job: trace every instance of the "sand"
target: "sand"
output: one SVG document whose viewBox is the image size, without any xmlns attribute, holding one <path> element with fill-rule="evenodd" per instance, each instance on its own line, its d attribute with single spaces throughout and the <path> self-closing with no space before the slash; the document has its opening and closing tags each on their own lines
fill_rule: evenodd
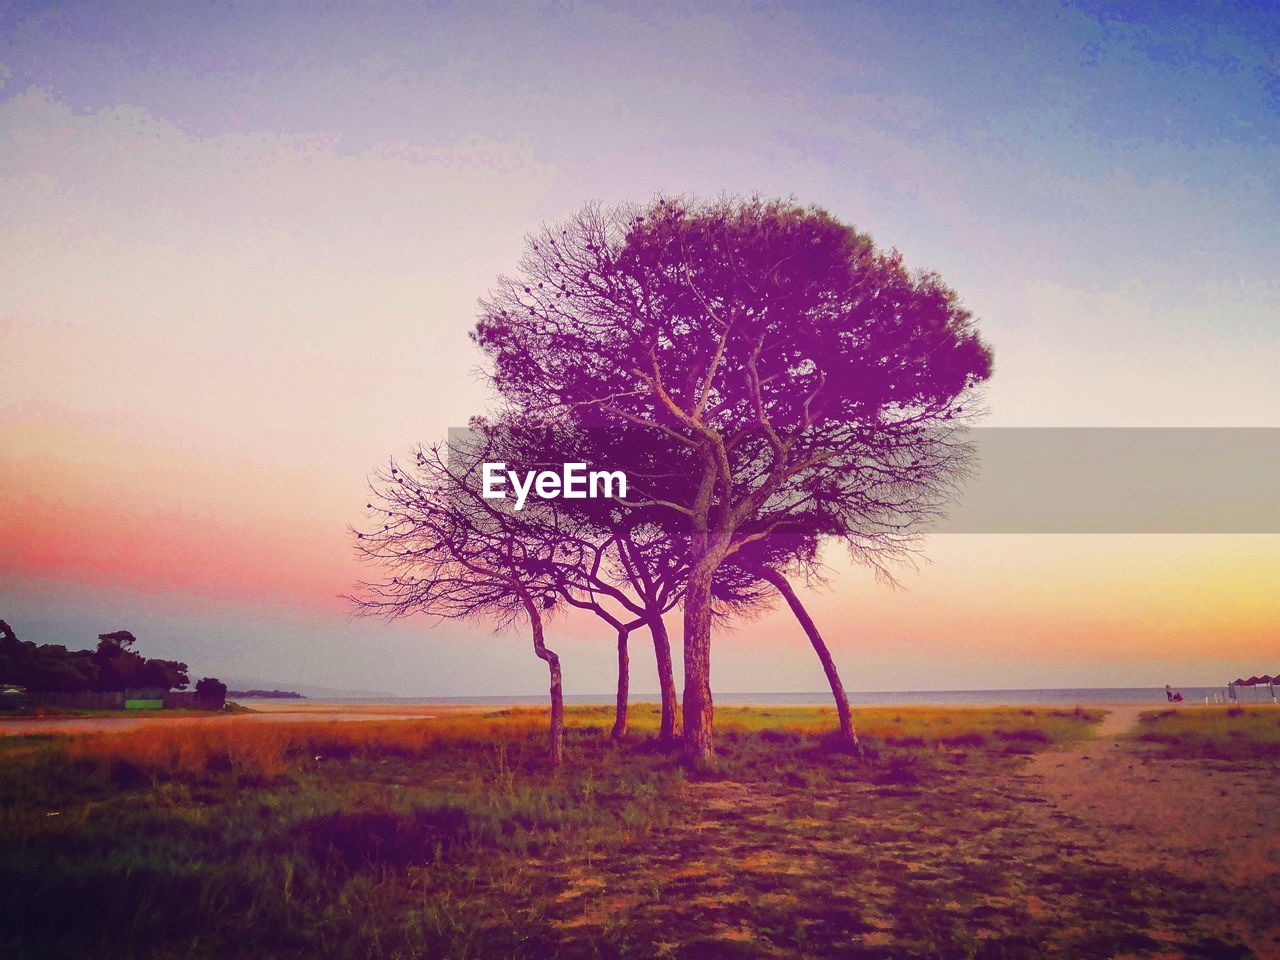
<svg viewBox="0 0 1280 960">
<path fill-rule="evenodd" d="M 1274 872 L 1280 862 L 1280 835 L 1273 826 L 1280 821 L 1280 785 L 1274 765 L 1256 761 L 1182 760 L 1158 759 L 1141 744 L 1119 738 L 1134 725 L 1146 706 L 1114 706 L 1092 741 L 1074 748 L 1047 751 L 1033 757 L 1022 775 L 1046 802 L 1038 808 L 1041 815 L 1051 819 L 1064 842 L 1089 848 L 1101 859 L 1138 866 L 1159 863 L 1178 874 L 1205 880 L 1239 883 Z M 1216 709 L 1183 704 L 1178 709 Z"/>
</svg>

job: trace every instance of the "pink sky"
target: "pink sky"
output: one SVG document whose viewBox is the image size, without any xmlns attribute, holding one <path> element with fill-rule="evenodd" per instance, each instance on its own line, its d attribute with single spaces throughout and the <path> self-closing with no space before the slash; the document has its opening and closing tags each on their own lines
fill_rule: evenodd
<svg viewBox="0 0 1280 960">
<path fill-rule="evenodd" d="M 976 6 L 968 23 L 920 13 L 915 33 L 878 4 L 834 23 L 820 8 L 615 9 L 407 10 L 309 16 L 283 9 L 270 23 L 232 17 L 141 32 L 109 12 L 92 19 L 50 9 L 0 33 L 0 613 L 27 639 L 87 646 L 102 629 L 133 628 L 151 654 L 178 652 L 199 671 L 411 694 L 536 693 L 543 680 L 520 638 L 450 627 L 352 621 L 338 596 L 358 578 L 344 528 L 362 516 L 365 472 L 388 455 L 440 436 L 486 406 L 467 336 L 475 300 L 515 259 L 523 233 L 590 200 L 646 199 L 658 191 L 758 190 L 821 203 L 957 286 L 997 350 L 993 425 L 1280 425 L 1276 112 L 1244 70 L 1226 74 L 1211 59 L 1172 67 L 1159 52 L 1189 27 L 1154 22 L 1120 33 L 1075 11 L 1007 26 Z M 892 593 L 832 556 L 832 585 L 811 601 L 855 689 L 1193 683 L 1276 667 L 1280 536 L 935 536 L 925 565 Z M 821 689 L 822 678 L 788 617 L 771 613 L 723 638 L 713 680 L 723 690 Z M 610 686 L 610 638 L 586 622 L 563 626 L 570 692 L 602 691 Z M 1247 67 L 1266 45 L 1246 24 L 1218 24 L 1213 36 Z M 914 49 L 924 36 L 951 38 L 947 50 Z"/>
</svg>

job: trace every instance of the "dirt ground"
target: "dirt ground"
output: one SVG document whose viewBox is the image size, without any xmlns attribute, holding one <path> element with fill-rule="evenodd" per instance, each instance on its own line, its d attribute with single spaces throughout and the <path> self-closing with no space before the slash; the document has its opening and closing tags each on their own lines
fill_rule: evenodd
<svg viewBox="0 0 1280 960">
<path fill-rule="evenodd" d="M 1280 868 L 1280 784 L 1274 772 L 1255 762 L 1157 760 L 1138 745 L 1118 739 L 1136 721 L 1140 708 L 1116 708 L 1100 727 L 1096 740 L 1082 747 L 1043 753 L 1031 759 L 1026 774 L 1046 800 L 1044 811 L 1077 835 L 1073 839 L 1091 844 L 1124 862 L 1148 864 L 1158 861 L 1172 871 L 1201 878 L 1240 882 Z"/>
<path fill-rule="evenodd" d="M 1139 871 L 1161 869 L 1191 886 L 1203 887 L 1206 897 L 1225 905 L 1218 917 L 1222 932 L 1239 938 L 1260 957 L 1280 957 L 1280 837 L 1280 781 L 1274 764 L 1258 761 L 1179 760 L 1162 758 L 1139 742 L 1124 738 L 1144 707 L 1114 707 L 1092 742 L 1066 749 L 1053 750 L 1034 756 L 1017 778 L 1044 801 L 1033 808 L 1043 827 L 1059 841 L 1065 856 L 1107 863 Z M 1236 916 L 1234 906 L 1259 902 L 1271 918 L 1259 925 Z M 1198 925 L 1212 930 L 1215 917 L 1198 918 Z"/>
</svg>

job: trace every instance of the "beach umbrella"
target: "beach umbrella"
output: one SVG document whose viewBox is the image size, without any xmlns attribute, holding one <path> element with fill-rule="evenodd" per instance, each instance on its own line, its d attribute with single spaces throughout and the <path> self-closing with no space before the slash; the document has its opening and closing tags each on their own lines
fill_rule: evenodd
<svg viewBox="0 0 1280 960">
<path fill-rule="evenodd" d="M 1253 686 L 1257 685 L 1263 682 L 1260 678 L 1255 675 L 1250 678 L 1247 682 L 1248 685 Z"/>
</svg>

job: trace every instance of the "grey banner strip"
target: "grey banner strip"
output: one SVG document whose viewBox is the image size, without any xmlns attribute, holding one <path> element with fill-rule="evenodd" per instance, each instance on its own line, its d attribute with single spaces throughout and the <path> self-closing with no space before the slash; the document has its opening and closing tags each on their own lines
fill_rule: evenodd
<svg viewBox="0 0 1280 960">
<path fill-rule="evenodd" d="M 954 534 L 1280 534 L 1280 428 L 1025 428 L 958 429 L 949 442 L 967 445 L 972 452 L 970 477 L 944 509 L 946 516 L 929 524 L 926 532 Z M 587 445 L 597 452 L 598 466 L 611 469 L 627 460 L 623 455 L 614 464 L 608 450 L 626 448 L 629 431 L 609 433 L 607 442 Z M 470 432 L 463 428 L 450 431 L 451 443 L 464 439 Z"/>
<path fill-rule="evenodd" d="M 968 434 L 975 451 L 974 474 L 935 533 L 1280 533 L 1280 428 L 979 428 Z"/>
</svg>

